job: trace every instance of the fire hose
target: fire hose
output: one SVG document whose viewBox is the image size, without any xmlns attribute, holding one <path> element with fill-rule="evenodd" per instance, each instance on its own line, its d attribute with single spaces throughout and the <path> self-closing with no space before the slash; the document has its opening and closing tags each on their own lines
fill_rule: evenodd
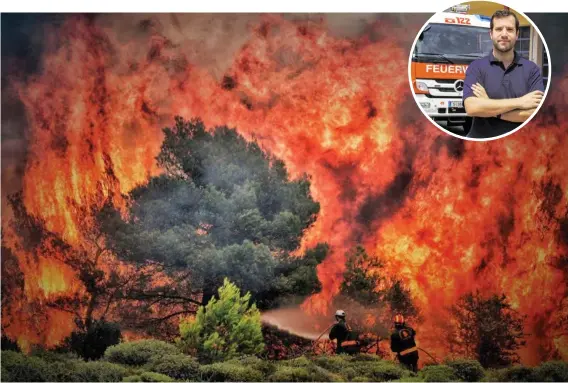
<svg viewBox="0 0 568 383">
<path fill-rule="evenodd" d="M 430 357 L 436 364 L 440 364 L 432 355 L 425 350 L 419 347 L 416 348 L 422 351 Z"/>
<path fill-rule="evenodd" d="M 312 351 L 314 350 L 315 346 L 320 339 L 334 324 L 332 324 L 326 328 L 313 342 L 312 340 L 312 345 L 311 347 Z M 417 349 L 423 352 L 431 358 L 436 364 L 440 364 L 437 359 L 433 356 L 427 351 L 422 348 L 418 347 L 417 348 Z M 300 352 L 299 354 L 292 356 L 295 357 L 303 352 Z"/>
</svg>

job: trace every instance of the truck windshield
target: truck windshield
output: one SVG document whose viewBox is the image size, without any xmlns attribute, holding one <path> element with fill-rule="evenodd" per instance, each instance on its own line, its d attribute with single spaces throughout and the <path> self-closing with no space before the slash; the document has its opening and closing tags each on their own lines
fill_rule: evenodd
<svg viewBox="0 0 568 383">
<path fill-rule="evenodd" d="M 423 31 L 416 45 L 416 55 L 425 54 L 443 54 L 449 56 L 459 55 L 470 56 L 482 56 L 489 53 L 492 48 L 492 44 L 489 34 L 489 29 L 481 27 L 462 26 L 447 24 L 430 24 Z"/>
</svg>

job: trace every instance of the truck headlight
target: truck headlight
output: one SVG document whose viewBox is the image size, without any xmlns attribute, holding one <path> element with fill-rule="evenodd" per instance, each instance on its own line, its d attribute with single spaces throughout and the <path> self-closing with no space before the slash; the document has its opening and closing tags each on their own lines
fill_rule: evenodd
<svg viewBox="0 0 568 383">
<path fill-rule="evenodd" d="M 428 102 L 420 102 L 421 107 L 425 109 L 429 109 L 431 106 L 432 105 Z"/>
<path fill-rule="evenodd" d="M 426 83 L 421 81 L 416 81 L 416 87 L 421 91 L 428 91 L 428 87 Z"/>
</svg>

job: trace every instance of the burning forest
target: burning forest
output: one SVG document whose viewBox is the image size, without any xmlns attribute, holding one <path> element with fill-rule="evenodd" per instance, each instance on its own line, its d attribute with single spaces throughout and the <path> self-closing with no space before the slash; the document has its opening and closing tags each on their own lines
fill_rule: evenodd
<svg viewBox="0 0 568 383">
<path fill-rule="evenodd" d="M 505 139 L 489 142 L 465 142 L 442 133 L 424 118 L 412 98 L 407 76 L 408 50 L 426 15 L 159 15 L 125 15 L 69 16 L 44 24 L 31 69 L 3 52 L 2 125 L 2 334 L 27 352 L 37 346 L 55 348 L 104 323 L 116 323 L 125 339 L 156 338 L 173 341 L 183 318 L 192 317 L 214 297 L 226 276 L 252 298 L 267 323 L 299 336 L 295 344 L 307 346 L 332 323 L 335 310 L 342 307 L 356 325 L 385 340 L 393 314 L 403 312 L 417 331 L 420 347 L 440 359 L 449 356 L 471 356 L 472 348 L 459 331 L 460 312 L 471 302 L 492 302 L 515 315 L 510 324 L 520 325 L 517 354 L 523 364 L 534 365 L 552 359 L 568 360 L 568 168 L 566 110 L 568 78 L 559 72 L 539 114 L 521 130 Z"/>
</svg>

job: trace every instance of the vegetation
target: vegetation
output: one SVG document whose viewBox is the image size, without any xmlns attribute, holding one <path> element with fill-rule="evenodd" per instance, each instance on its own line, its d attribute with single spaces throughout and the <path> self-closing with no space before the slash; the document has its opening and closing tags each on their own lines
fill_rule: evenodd
<svg viewBox="0 0 568 383">
<path fill-rule="evenodd" d="M 240 296 L 240 290 L 226 278 L 224 284 L 219 290 L 219 299 L 213 297 L 205 307 L 200 308 L 195 318 L 190 318 L 180 323 L 180 338 L 179 345 L 185 351 L 196 356 L 202 361 L 211 362 L 227 360 L 241 355 L 258 354 L 264 350 L 263 336 L 261 328 L 260 313 L 255 304 L 249 305 L 250 293 Z"/>
<path fill-rule="evenodd" d="M 494 295 L 486 298 L 479 292 L 464 295 L 451 309 L 452 315 L 455 320 L 455 327 L 454 332 L 448 332 L 450 336 L 449 342 L 455 346 L 455 352 L 469 358 L 478 360 L 484 368 L 509 366 L 519 362 L 518 349 L 525 344 L 523 328 L 524 317 L 518 314 L 510 305 L 505 295 L 500 296 Z"/>
<path fill-rule="evenodd" d="M 354 356 L 304 356 L 290 360 L 272 361 L 264 360 L 254 357 L 243 357 L 207 364 L 199 364 L 192 358 L 173 351 L 175 347 L 167 351 L 156 343 L 150 343 L 157 347 L 150 354 L 148 363 L 134 368 L 131 364 L 115 363 L 103 361 L 85 362 L 69 354 L 39 353 L 41 356 L 29 356 L 13 351 L 2 351 L 2 381 L 26 382 L 35 381 L 61 381 L 65 382 L 80 381 L 136 382 L 199 381 L 411 381 L 415 382 L 472 381 L 568 381 L 568 363 L 560 361 L 549 361 L 535 367 L 517 366 L 499 369 L 482 369 L 477 361 L 467 360 L 448 361 L 444 364 L 426 366 L 416 374 L 409 371 L 394 362 L 383 360 L 375 356 L 358 357 Z M 186 360 L 191 367 L 185 371 L 183 365 Z M 132 347 L 128 349 L 140 349 L 140 347 Z M 164 366 L 171 366 L 169 370 Z"/>
</svg>

